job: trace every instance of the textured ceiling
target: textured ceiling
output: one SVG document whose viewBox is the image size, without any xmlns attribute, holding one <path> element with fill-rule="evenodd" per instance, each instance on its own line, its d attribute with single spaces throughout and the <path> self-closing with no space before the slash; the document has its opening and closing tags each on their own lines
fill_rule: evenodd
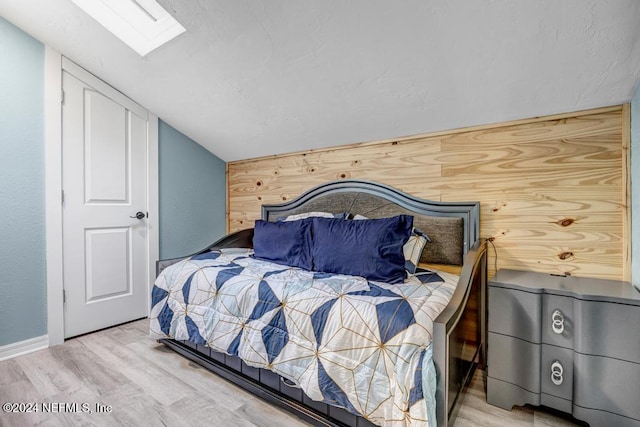
<svg viewBox="0 0 640 427">
<path fill-rule="evenodd" d="M 630 102 L 640 74 L 640 2 L 636 0 L 484 0 L 480 1 L 460 0 L 159 0 L 188 31 L 142 59 L 67 0 L 0 0 L 1 16 L 105 80 L 226 161 L 343 144 L 390 138 Z"/>
</svg>

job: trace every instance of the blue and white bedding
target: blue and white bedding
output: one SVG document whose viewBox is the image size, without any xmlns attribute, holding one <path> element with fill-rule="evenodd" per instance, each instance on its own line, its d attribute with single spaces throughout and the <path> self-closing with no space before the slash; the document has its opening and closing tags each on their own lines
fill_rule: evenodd
<svg viewBox="0 0 640 427">
<path fill-rule="evenodd" d="M 269 369 L 294 382 L 312 399 L 342 407 L 379 425 L 406 426 L 435 424 L 435 372 L 431 356 L 433 321 L 449 302 L 459 277 L 442 272 L 428 274 L 420 280 L 413 276 L 398 285 L 369 281 L 361 277 L 314 272 L 253 259 L 251 250 L 209 251 L 177 263 L 165 269 L 158 277 L 152 292 L 151 333 L 152 338 L 170 338 L 204 344 L 218 351 L 240 357 L 251 366 Z"/>
</svg>

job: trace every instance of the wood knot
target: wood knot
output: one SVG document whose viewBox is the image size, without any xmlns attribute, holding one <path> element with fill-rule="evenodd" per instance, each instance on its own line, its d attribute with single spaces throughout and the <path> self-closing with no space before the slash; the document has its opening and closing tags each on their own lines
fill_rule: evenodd
<svg viewBox="0 0 640 427">
<path fill-rule="evenodd" d="M 338 174 L 338 178 L 343 179 L 348 177 L 350 175 L 347 173 L 343 172 Z"/>
<path fill-rule="evenodd" d="M 285 201 L 287 200 L 287 196 L 281 196 L 282 200 Z"/>
<path fill-rule="evenodd" d="M 390 144 L 393 146 L 398 145 L 398 141 L 394 141 Z"/>
<path fill-rule="evenodd" d="M 307 172 L 310 173 L 314 173 L 316 170 L 316 168 L 312 166 L 310 166 L 307 168 Z"/>
<path fill-rule="evenodd" d="M 492 210 L 492 212 L 498 212 L 501 208 L 506 206 L 506 203 L 501 203 L 501 202 L 497 204 L 496 205 Z"/>
<path fill-rule="evenodd" d="M 261 198 L 263 197 L 259 196 L 256 198 L 260 201 L 263 199 Z"/>
<path fill-rule="evenodd" d="M 351 166 L 359 166 L 361 163 L 361 161 L 359 160 L 355 160 L 351 162 Z"/>
<path fill-rule="evenodd" d="M 262 186 L 263 182 L 262 184 L 262 181 L 257 181 L 256 185 L 259 187 Z"/>
<path fill-rule="evenodd" d="M 573 252 L 567 251 L 559 254 L 558 257 L 559 259 L 564 261 L 567 260 L 572 259 L 574 256 Z"/>
<path fill-rule="evenodd" d="M 274 175 L 278 175 L 279 174 L 278 170 L 275 170 L 274 173 Z"/>
<path fill-rule="evenodd" d="M 571 218 L 567 218 L 560 220 L 556 223 L 559 225 L 563 227 L 567 227 L 571 225 L 575 222 L 575 219 Z"/>
</svg>

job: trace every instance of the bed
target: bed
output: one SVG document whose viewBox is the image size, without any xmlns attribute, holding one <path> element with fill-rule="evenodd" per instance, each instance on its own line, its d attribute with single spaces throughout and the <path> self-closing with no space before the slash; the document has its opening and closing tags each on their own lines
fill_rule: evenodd
<svg viewBox="0 0 640 427">
<path fill-rule="evenodd" d="M 459 406 L 461 393 L 478 365 L 483 365 L 486 354 L 486 245 L 479 237 L 479 203 L 435 202 L 419 199 L 383 184 L 357 180 L 340 180 L 317 186 L 289 202 L 262 206 L 262 219 L 252 228 L 230 234 L 190 257 L 157 261 L 158 277 L 152 293 L 151 336 L 184 356 L 270 402 L 291 411 L 312 424 L 325 426 L 420 425 L 450 426 Z M 406 234 L 411 242 L 422 240 L 417 254 L 407 255 L 408 241 L 398 249 L 397 235 L 381 258 L 398 258 L 398 250 L 404 258 L 388 268 L 388 274 L 362 272 L 357 259 L 349 259 L 351 249 L 340 237 L 357 231 L 359 238 L 386 233 L 390 229 Z M 280 242 L 312 240 L 313 244 L 296 247 L 294 256 L 276 260 Z M 396 264 L 404 263 L 401 280 Z"/>
</svg>

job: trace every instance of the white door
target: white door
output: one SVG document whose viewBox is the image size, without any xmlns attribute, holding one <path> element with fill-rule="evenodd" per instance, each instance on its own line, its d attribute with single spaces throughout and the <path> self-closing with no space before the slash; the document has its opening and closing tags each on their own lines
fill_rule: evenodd
<svg viewBox="0 0 640 427">
<path fill-rule="evenodd" d="M 148 296 L 148 229 L 146 217 L 136 218 L 136 212 L 147 214 L 147 178 L 148 112 L 138 105 L 88 73 L 77 77 L 63 70 L 63 126 L 62 130 L 63 192 L 64 321 L 65 337 L 70 337 L 147 316 Z"/>
</svg>

